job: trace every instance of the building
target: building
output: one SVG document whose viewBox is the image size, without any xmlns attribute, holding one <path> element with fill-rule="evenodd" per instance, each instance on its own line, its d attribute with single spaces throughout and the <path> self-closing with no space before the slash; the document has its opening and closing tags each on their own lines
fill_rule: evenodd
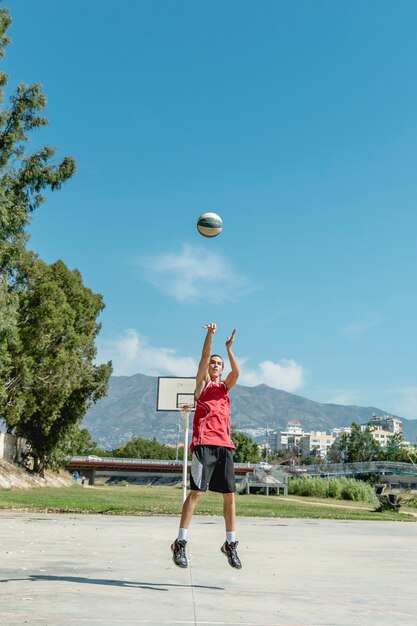
<svg viewBox="0 0 417 626">
<path fill-rule="evenodd" d="M 320 431 L 311 431 L 311 432 L 302 436 L 300 442 L 301 452 L 303 456 L 308 456 L 312 454 L 321 458 L 325 458 L 335 439 L 331 434 Z"/>
<path fill-rule="evenodd" d="M 300 422 L 296 421 L 287 421 L 287 428 L 283 431 L 276 431 L 271 434 L 268 439 L 268 443 L 271 450 L 275 452 L 288 449 L 298 448 L 301 437 L 305 434 Z"/>
<path fill-rule="evenodd" d="M 286 430 L 280 432 L 280 449 L 292 449 L 298 447 L 301 439 L 304 434 L 305 434 L 302 427 L 300 422 L 296 421 L 288 421 Z"/>
<path fill-rule="evenodd" d="M 286 429 L 272 434 L 269 439 L 269 446 L 272 451 L 295 450 L 297 454 L 305 456 L 316 455 L 324 458 L 335 440 L 335 435 L 320 431 L 315 431 L 307 432 L 303 430 L 300 422 L 296 421 L 288 421 Z M 341 431 L 345 429 L 338 429 Z"/>
<path fill-rule="evenodd" d="M 350 428 L 352 427 L 336 427 L 331 430 L 331 434 L 334 438 L 335 440 L 337 439 L 344 434 L 350 434 L 352 429 Z"/>
<path fill-rule="evenodd" d="M 361 426 L 361 430 L 364 431 L 369 426 L 372 436 L 378 444 L 382 447 L 386 447 L 389 441 L 393 437 L 393 433 L 389 431 L 384 429 L 379 425 L 374 425 L 366 424 Z"/>
<path fill-rule="evenodd" d="M 317 431 L 305 432 L 302 427 L 300 421 L 288 421 L 286 429 L 282 431 L 276 431 L 269 434 L 267 444 L 270 451 L 277 452 L 284 450 L 294 450 L 296 454 L 305 456 L 314 455 L 325 458 L 332 445 L 340 436 L 351 433 L 351 427 L 334 427 L 329 433 L 321 431 Z M 403 435 L 403 426 L 400 419 L 387 415 L 377 416 L 375 415 L 360 427 L 363 432 L 368 426 L 373 437 L 379 443 L 381 447 L 386 447 L 393 435 Z M 404 442 L 404 447 L 410 447 L 408 442 Z"/>
<path fill-rule="evenodd" d="M 383 447 L 387 447 L 391 438 L 395 435 L 400 435 L 402 438 L 403 432 L 403 426 L 401 420 L 388 415 L 378 416 L 374 416 L 368 420 L 368 422 L 360 427 L 363 432 L 368 426 L 374 439 Z"/>
<path fill-rule="evenodd" d="M 370 418 L 366 425 L 373 427 L 379 428 L 386 431 L 390 432 L 392 434 L 403 434 L 403 426 L 401 420 L 397 418 L 387 415 L 378 416 L 374 415 L 374 416 Z"/>
</svg>

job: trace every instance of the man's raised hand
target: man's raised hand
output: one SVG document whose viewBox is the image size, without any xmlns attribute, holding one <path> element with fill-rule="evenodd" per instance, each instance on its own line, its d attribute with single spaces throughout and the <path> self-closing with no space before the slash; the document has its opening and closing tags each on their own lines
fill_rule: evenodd
<svg viewBox="0 0 417 626">
<path fill-rule="evenodd" d="M 233 329 L 231 336 L 227 338 L 226 343 L 226 348 L 230 348 L 234 341 L 235 337 L 236 329 Z"/>
<path fill-rule="evenodd" d="M 217 327 L 215 323 L 208 323 L 203 326 L 203 328 L 205 328 L 210 332 L 213 334 L 216 332 Z"/>
</svg>

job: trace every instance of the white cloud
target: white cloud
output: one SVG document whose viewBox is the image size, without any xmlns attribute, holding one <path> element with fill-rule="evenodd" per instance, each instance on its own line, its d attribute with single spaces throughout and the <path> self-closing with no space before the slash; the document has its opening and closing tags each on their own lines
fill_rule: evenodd
<svg viewBox="0 0 417 626">
<path fill-rule="evenodd" d="M 128 376 L 140 373 L 155 376 L 163 375 L 182 376 L 195 376 L 198 366 L 198 361 L 192 357 L 178 355 L 177 349 L 152 346 L 146 337 L 142 335 L 135 329 L 128 329 L 112 339 L 98 341 L 98 351 L 97 362 L 105 362 L 109 360 L 113 361 L 113 374 L 117 376 Z M 283 359 L 279 362 L 275 363 L 269 360 L 262 361 L 256 369 L 245 368 L 246 359 L 240 359 L 241 373 L 239 384 L 250 386 L 263 384 L 290 392 L 294 392 L 303 385 L 303 369 L 297 362 L 291 359 Z M 225 377 L 229 370 L 226 362 Z"/>
<path fill-rule="evenodd" d="M 181 302 L 189 302 L 207 300 L 221 302 L 219 301 L 235 300 L 245 294 L 254 290 L 247 279 L 236 271 L 225 257 L 216 251 L 210 251 L 205 248 L 183 244 L 181 251 L 177 253 L 169 253 L 149 257 L 143 260 L 140 264 L 147 280 L 161 291 Z"/>
<path fill-rule="evenodd" d="M 375 316 L 370 316 L 367 318 L 362 320 L 358 320 L 349 324 L 342 328 L 341 333 L 347 338 L 352 341 L 354 341 L 358 339 L 367 332 L 376 326 L 380 323 L 380 319 Z"/>
<path fill-rule="evenodd" d="M 139 373 L 156 376 L 161 375 L 186 376 L 194 376 L 197 370 L 198 364 L 193 358 L 179 356 L 176 350 L 171 348 L 157 347 L 150 345 L 147 339 L 134 329 L 127 329 L 123 334 L 112 339 L 99 342 L 98 362 L 113 361 L 113 374 L 127 376 Z"/>
<path fill-rule="evenodd" d="M 246 369 L 244 361 L 241 370 L 241 375 L 238 383 L 249 386 L 255 386 L 261 384 L 265 384 L 271 387 L 287 391 L 292 393 L 299 389 L 303 383 L 303 369 L 294 359 L 282 359 L 278 362 L 274 362 L 269 360 L 262 361 L 259 365 L 257 369 Z"/>
</svg>

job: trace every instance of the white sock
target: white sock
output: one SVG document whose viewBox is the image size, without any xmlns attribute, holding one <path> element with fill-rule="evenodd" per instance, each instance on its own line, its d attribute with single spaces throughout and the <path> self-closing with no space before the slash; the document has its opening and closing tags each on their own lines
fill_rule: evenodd
<svg viewBox="0 0 417 626">
<path fill-rule="evenodd" d="M 235 542 L 235 531 L 228 531 L 230 532 L 226 532 L 226 539 L 227 543 L 230 543 Z"/>
<path fill-rule="evenodd" d="M 187 537 L 188 529 L 184 528 L 179 528 L 178 540 L 187 540 Z"/>
</svg>

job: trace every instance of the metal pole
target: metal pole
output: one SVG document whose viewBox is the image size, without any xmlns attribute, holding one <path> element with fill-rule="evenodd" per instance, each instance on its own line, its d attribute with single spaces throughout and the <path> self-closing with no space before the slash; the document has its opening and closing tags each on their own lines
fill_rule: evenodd
<svg viewBox="0 0 417 626">
<path fill-rule="evenodd" d="M 184 438 L 183 461 L 183 466 L 182 489 L 182 498 L 184 504 L 187 496 L 187 480 L 188 458 L 188 441 L 189 419 L 190 408 L 188 405 L 184 405 L 181 409 L 182 414 L 184 422 Z"/>
<path fill-rule="evenodd" d="M 178 461 L 179 449 L 180 430 L 180 419 L 178 415 L 177 435 L 176 450 L 176 461 Z"/>
<path fill-rule="evenodd" d="M 268 425 L 266 425 L 266 439 L 265 456 L 265 461 L 268 462 L 269 454 L 268 456 L 269 448 L 269 444 L 268 440 L 269 436 L 268 429 Z"/>
</svg>

